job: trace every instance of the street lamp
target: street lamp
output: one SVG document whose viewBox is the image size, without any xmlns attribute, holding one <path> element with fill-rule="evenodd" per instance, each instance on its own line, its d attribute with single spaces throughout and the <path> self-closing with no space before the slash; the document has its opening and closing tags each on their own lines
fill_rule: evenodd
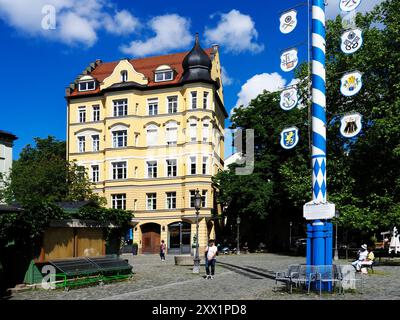
<svg viewBox="0 0 400 320">
<path fill-rule="evenodd" d="M 199 273 L 200 264 L 199 253 L 199 212 L 201 205 L 201 196 L 198 189 L 196 189 L 194 203 L 195 208 L 196 212 L 196 245 L 195 256 L 194 260 L 193 273 Z"/>
<path fill-rule="evenodd" d="M 182 254 L 182 222 L 177 223 L 179 224 L 179 240 L 180 254 Z"/>
<path fill-rule="evenodd" d="M 337 209 L 335 212 L 335 216 L 336 220 L 335 223 L 336 227 L 335 244 L 334 259 L 335 261 L 339 260 L 338 251 L 338 222 L 339 212 Z"/>
<path fill-rule="evenodd" d="M 290 220 L 289 225 L 290 226 L 289 233 L 289 248 L 291 248 L 292 244 L 292 234 L 291 236 L 292 232 L 291 233 L 292 229 L 292 223 Z"/>
<path fill-rule="evenodd" d="M 237 224 L 237 253 L 239 256 L 240 252 L 240 248 L 239 233 L 239 228 L 241 220 L 239 216 L 238 215 L 236 220 Z"/>
</svg>

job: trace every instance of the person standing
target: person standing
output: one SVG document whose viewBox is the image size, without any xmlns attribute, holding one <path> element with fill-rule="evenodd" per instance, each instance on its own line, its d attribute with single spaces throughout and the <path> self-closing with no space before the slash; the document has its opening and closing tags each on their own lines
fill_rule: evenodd
<svg viewBox="0 0 400 320">
<path fill-rule="evenodd" d="M 160 246 L 160 255 L 161 261 L 165 261 L 166 246 L 164 240 L 162 240 Z"/>
<path fill-rule="evenodd" d="M 206 272 L 207 274 L 206 279 L 214 279 L 215 271 L 216 257 L 218 250 L 216 246 L 215 245 L 215 241 L 213 240 L 209 240 L 209 244 L 207 248 L 206 265 Z M 211 268 L 211 275 L 210 272 L 210 266 Z"/>
</svg>

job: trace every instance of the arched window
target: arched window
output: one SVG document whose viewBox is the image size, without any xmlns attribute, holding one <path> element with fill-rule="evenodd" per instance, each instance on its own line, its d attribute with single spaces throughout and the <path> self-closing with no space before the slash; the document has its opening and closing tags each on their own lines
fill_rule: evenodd
<svg viewBox="0 0 400 320">
<path fill-rule="evenodd" d="M 148 146 L 152 146 L 157 145 L 158 139 L 158 128 L 157 126 L 152 124 L 146 127 L 146 132 L 147 144 Z"/>
<path fill-rule="evenodd" d="M 197 120 L 193 118 L 192 117 L 189 121 L 189 131 L 190 141 L 192 142 L 196 142 L 197 140 Z"/>
<path fill-rule="evenodd" d="M 210 133 L 210 121 L 209 119 L 205 119 L 203 120 L 202 137 L 202 141 L 204 142 L 208 142 Z"/>
<path fill-rule="evenodd" d="M 85 75 L 79 79 L 78 85 L 78 89 L 80 92 L 83 91 L 89 91 L 94 90 L 96 89 L 96 85 L 95 81 L 93 77 L 88 75 Z"/>
<path fill-rule="evenodd" d="M 155 71 L 155 82 L 169 81 L 173 80 L 174 74 L 174 73 L 171 67 L 167 65 L 160 65 Z"/>
<path fill-rule="evenodd" d="M 122 70 L 121 73 L 121 82 L 126 82 L 128 79 L 128 74 L 127 70 Z"/>
<path fill-rule="evenodd" d="M 178 134 L 178 127 L 176 122 L 174 121 L 169 121 L 166 125 L 166 143 L 169 145 L 173 145 L 177 144 Z"/>
<path fill-rule="evenodd" d="M 118 148 L 127 147 L 128 131 L 129 126 L 122 124 L 119 124 L 112 126 L 111 131 L 112 144 L 112 148 Z"/>
</svg>

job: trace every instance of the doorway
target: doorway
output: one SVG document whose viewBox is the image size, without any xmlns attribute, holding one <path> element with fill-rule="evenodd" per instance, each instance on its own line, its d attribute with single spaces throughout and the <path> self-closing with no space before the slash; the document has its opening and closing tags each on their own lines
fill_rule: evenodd
<svg viewBox="0 0 400 320">
<path fill-rule="evenodd" d="M 190 245 L 191 239 L 191 224 L 186 222 L 176 222 L 168 225 L 168 253 L 173 254 L 189 254 L 191 251 Z"/>
<path fill-rule="evenodd" d="M 159 224 L 153 223 L 148 223 L 141 226 L 142 238 L 142 253 L 155 254 L 159 253 L 160 243 L 160 238 L 161 228 Z"/>
</svg>

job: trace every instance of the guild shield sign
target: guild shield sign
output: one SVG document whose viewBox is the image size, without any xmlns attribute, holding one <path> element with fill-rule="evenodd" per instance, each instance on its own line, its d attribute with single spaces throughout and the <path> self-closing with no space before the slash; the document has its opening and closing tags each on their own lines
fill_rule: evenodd
<svg viewBox="0 0 400 320">
<path fill-rule="evenodd" d="M 292 127 L 282 130 L 281 135 L 280 143 L 283 148 L 286 149 L 290 149 L 294 148 L 297 144 L 299 140 L 298 132 L 298 128 L 296 127 Z"/>
<path fill-rule="evenodd" d="M 361 1 L 362 0 L 340 0 L 339 5 L 339 6 L 342 11 L 349 12 L 354 10 L 360 5 Z"/>
<path fill-rule="evenodd" d="M 362 74 L 358 71 L 353 71 L 355 72 L 348 73 L 344 75 L 341 79 L 341 86 L 340 90 L 343 95 L 346 96 L 353 96 L 359 92 L 361 90 L 362 86 Z"/>
<path fill-rule="evenodd" d="M 294 108 L 298 103 L 298 93 L 296 88 L 291 88 L 281 92 L 280 99 L 280 106 L 283 110 L 288 111 Z"/>
<path fill-rule="evenodd" d="M 298 63 L 298 57 L 297 53 L 298 53 L 297 49 L 292 49 L 284 52 L 283 53 L 281 56 L 281 69 L 286 72 L 288 72 L 296 68 L 296 67 Z"/>
<path fill-rule="evenodd" d="M 354 137 L 359 134 L 362 128 L 362 116 L 358 113 L 354 113 L 343 116 L 341 119 L 341 123 L 340 132 L 344 138 L 350 138 Z"/>
<path fill-rule="evenodd" d="M 280 18 L 280 31 L 285 34 L 287 34 L 291 32 L 296 28 L 297 24 L 297 11 L 295 10 L 290 10 L 290 11 L 283 13 Z"/>
<path fill-rule="evenodd" d="M 363 43 L 362 30 L 360 29 L 352 29 L 354 30 L 349 30 L 343 33 L 341 37 L 341 49 L 344 53 L 349 54 L 351 54 L 355 52 L 361 47 Z"/>
</svg>

